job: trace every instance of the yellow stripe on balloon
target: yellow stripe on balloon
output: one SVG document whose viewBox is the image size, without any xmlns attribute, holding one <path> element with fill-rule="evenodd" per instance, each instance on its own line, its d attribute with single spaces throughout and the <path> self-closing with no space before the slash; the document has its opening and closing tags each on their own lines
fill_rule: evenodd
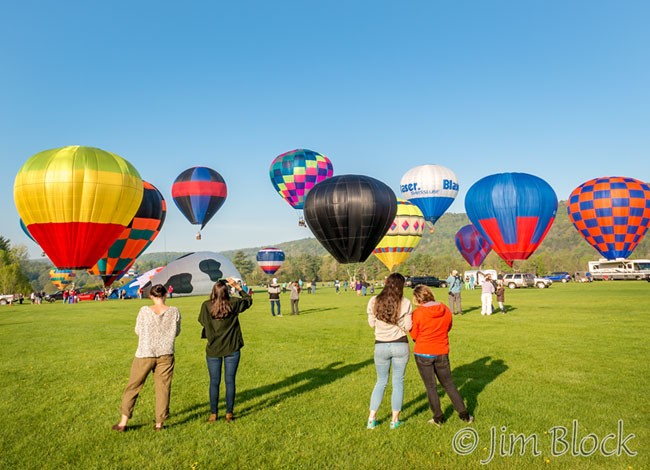
<svg viewBox="0 0 650 470">
<path fill-rule="evenodd" d="M 141 179 L 130 175 L 122 175 L 111 172 L 77 170 L 73 172 L 61 172 L 54 175 L 41 172 L 22 173 L 17 176 L 15 188 L 21 190 L 24 197 L 16 197 L 16 205 L 18 210 L 27 226 L 33 223 L 82 222 L 129 224 L 142 199 L 143 189 Z"/>
</svg>

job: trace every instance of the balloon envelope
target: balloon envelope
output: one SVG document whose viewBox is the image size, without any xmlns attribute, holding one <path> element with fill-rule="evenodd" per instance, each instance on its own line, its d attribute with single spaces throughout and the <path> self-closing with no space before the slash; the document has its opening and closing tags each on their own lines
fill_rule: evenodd
<svg viewBox="0 0 650 470">
<path fill-rule="evenodd" d="M 471 224 L 464 226 L 456 233 L 455 238 L 456 247 L 465 260 L 473 267 L 479 267 L 483 262 L 486 257 L 491 251 L 491 247 L 489 241 Z"/>
<path fill-rule="evenodd" d="M 397 197 L 397 210 L 396 215 L 387 233 L 380 241 L 373 251 L 373 254 L 390 270 L 402 263 L 406 260 L 419 243 L 423 234 L 425 226 L 425 220 L 423 215 L 418 207 L 403 199 Z"/>
<path fill-rule="evenodd" d="M 14 199 L 19 215 L 35 240 L 58 268 L 84 269 L 91 268 L 130 222 L 142 202 L 143 186 L 139 173 L 129 162 L 115 154 L 96 148 L 77 146 L 71 146 L 43 151 L 28 159 L 16 176 L 14 187 Z"/>
<path fill-rule="evenodd" d="M 359 175 L 343 175 L 327 179 L 314 186 L 307 196 L 304 208 L 305 219 L 312 232 L 322 245 L 339 263 L 349 263 L 365 261 L 390 228 L 397 211 L 396 197 L 392 190 L 384 183 L 371 177 Z"/>
<path fill-rule="evenodd" d="M 555 218 L 558 203 L 556 194 L 549 184 L 539 177 L 524 173 L 502 173 L 488 176 L 481 179 L 470 188 L 465 199 L 466 212 L 475 228 L 490 242 L 493 250 L 511 267 L 514 260 L 523 260 L 528 258 L 543 241 Z"/>
<path fill-rule="evenodd" d="M 160 191 L 149 182 L 143 182 L 144 192 L 141 204 L 137 212 L 129 224 L 118 237 L 108 250 L 88 272 L 101 277 L 106 287 L 118 280 L 126 273 L 136 260 L 148 247 L 154 241 L 161 229 L 166 215 L 166 203 Z"/>
<path fill-rule="evenodd" d="M 569 197 L 567 209 L 569 217 L 577 230 L 602 256 L 608 259 L 625 258 L 629 257 L 638 244 L 644 237 L 650 221 L 650 186 L 646 183 L 629 177 L 604 177 L 590 180 L 575 188 Z"/>
<path fill-rule="evenodd" d="M 427 164 L 415 167 L 406 172 L 401 179 L 400 186 L 401 196 L 420 208 L 426 220 L 434 224 L 453 202 L 458 194 L 459 187 L 457 178 L 454 172 L 448 168 L 438 165 Z"/>
<path fill-rule="evenodd" d="M 49 274 L 50 280 L 55 287 L 59 290 L 63 290 L 65 286 L 69 285 L 76 277 L 76 273 L 72 270 L 64 269 L 50 269 Z"/>
<path fill-rule="evenodd" d="M 33 237 L 29 232 L 22 219 L 19 219 L 20 226 L 23 231 L 33 242 L 37 243 L 35 239 Z"/>
<path fill-rule="evenodd" d="M 314 185 L 332 176 L 333 168 L 331 161 L 323 155 L 308 149 L 296 149 L 276 157 L 271 164 L 269 173 L 272 184 L 281 197 L 295 209 L 303 209 L 306 196 Z"/>
<path fill-rule="evenodd" d="M 256 256 L 256 259 L 259 266 L 266 274 L 273 275 L 281 266 L 285 259 L 285 253 L 280 249 L 272 247 L 259 250 Z"/>
<path fill-rule="evenodd" d="M 227 186 L 221 175 L 213 169 L 205 167 L 193 167 L 182 172 L 175 180 L 172 186 L 172 197 L 177 207 L 192 225 L 200 225 L 202 229 L 223 205 L 227 196 Z"/>
<path fill-rule="evenodd" d="M 143 289 L 147 295 L 151 285 L 162 284 L 167 288 L 172 284 L 174 296 L 210 295 L 215 282 L 229 277 L 241 278 L 241 275 L 229 259 L 219 253 L 205 251 L 201 252 L 190 253 L 179 258 L 170 263 L 162 270 L 154 275 Z"/>
</svg>

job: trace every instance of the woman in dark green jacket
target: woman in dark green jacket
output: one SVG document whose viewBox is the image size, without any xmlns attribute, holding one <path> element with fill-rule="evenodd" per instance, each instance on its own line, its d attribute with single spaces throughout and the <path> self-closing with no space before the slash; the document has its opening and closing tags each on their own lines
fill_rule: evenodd
<svg viewBox="0 0 650 470">
<path fill-rule="evenodd" d="M 235 379 L 240 357 L 240 350 L 244 345 L 238 315 L 249 308 L 252 304 L 252 297 L 242 289 L 238 282 L 229 277 L 226 281 L 220 280 L 214 285 L 209 299 L 202 304 L 198 320 L 203 327 L 203 337 L 207 339 L 206 352 L 206 357 L 210 380 L 209 392 L 211 411 L 208 421 L 213 422 L 218 419 L 218 405 L 222 363 L 224 367 L 226 394 L 226 422 L 232 421 L 236 387 Z M 241 297 L 230 296 L 230 287 L 236 290 Z"/>
</svg>

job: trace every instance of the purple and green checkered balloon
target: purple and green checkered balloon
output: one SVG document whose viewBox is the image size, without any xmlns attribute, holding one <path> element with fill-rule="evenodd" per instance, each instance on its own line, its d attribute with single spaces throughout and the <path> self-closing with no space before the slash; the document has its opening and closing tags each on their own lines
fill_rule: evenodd
<svg viewBox="0 0 650 470">
<path fill-rule="evenodd" d="M 307 193 L 316 184 L 333 176 L 333 167 L 331 161 L 325 156 L 311 150 L 303 149 L 296 149 L 278 156 L 273 161 L 270 167 L 270 179 L 275 189 L 294 209 L 302 210 Z"/>
</svg>

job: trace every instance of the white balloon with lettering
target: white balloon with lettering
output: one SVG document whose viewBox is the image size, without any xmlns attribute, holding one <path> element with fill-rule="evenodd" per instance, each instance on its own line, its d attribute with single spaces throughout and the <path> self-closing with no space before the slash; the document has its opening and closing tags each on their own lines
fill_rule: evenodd
<svg viewBox="0 0 650 470">
<path fill-rule="evenodd" d="M 443 166 L 430 164 L 415 166 L 404 174 L 400 183 L 400 191 L 401 197 L 418 206 L 424 215 L 425 219 L 434 224 L 453 202 L 458 194 L 459 186 L 457 178 L 453 171 Z"/>
</svg>

